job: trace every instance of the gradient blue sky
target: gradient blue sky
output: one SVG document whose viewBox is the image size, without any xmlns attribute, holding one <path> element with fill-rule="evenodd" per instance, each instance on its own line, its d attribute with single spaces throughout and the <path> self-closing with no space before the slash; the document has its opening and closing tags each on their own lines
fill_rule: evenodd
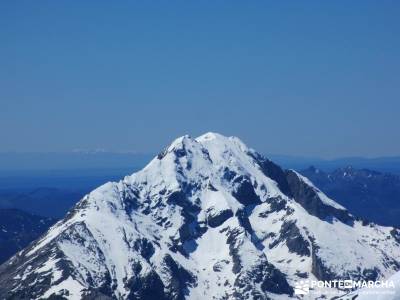
<svg viewBox="0 0 400 300">
<path fill-rule="evenodd" d="M 157 152 L 175 137 L 186 133 L 195 136 L 207 131 L 215 131 L 228 135 L 236 135 L 261 152 L 294 155 L 327 157 L 400 155 L 400 1 L 248 1 L 78 1 L 2 1 L 0 5 L 0 151 L 64 151 L 101 148 L 113 151 Z"/>
</svg>

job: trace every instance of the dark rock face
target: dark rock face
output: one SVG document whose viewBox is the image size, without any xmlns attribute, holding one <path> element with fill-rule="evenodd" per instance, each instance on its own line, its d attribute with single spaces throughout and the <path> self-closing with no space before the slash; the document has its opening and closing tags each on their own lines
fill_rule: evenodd
<svg viewBox="0 0 400 300">
<path fill-rule="evenodd" d="M 160 152 L 157 156 L 157 159 L 161 160 L 165 157 L 168 152 L 167 149 L 164 149 L 164 150 Z"/>
<path fill-rule="evenodd" d="M 281 237 L 285 237 L 286 241 L 286 244 L 290 252 L 293 252 L 298 254 L 301 256 L 310 256 L 310 250 L 309 243 L 305 240 L 301 234 L 299 229 L 296 225 L 295 222 L 285 222 L 282 227 L 280 233 Z"/>
<path fill-rule="evenodd" d="M 177 206 L 181 208 L 180 212 L 183 219 L 183 223 L 178 230 L 179 234 L 179 238 L 177 239 L 171 238 L 172 245 L 170 248 L 171 251 L 175 252 L 179 251 L 182 255 L 187 256 L 188 254 L 183 245 L 189 241 L 193 241 L 201 236 L 208 228 L 202 224 L 198 220 L 198 213 L 200 212 L 200 208 L 198 205 L 198 201 L 194 201 L 194 203 L 189 199 L 188 195 L 192 194 L 194 190 L 198 189 L 198 186 L 194 185 L 183 184 L 181 190 L 170 193 L 167 197 L 167 203 L 171 205 Z M 219 217 L 214 220 L 216 223 L 211 222 L 212 224 L 216 224 L 220 221 L 223 220 L 224 216 Z M 167 222 L 169 221 L 163 220 Z"/>
<path fill-rule="evenodd" d="M 336 218 L 344 223 L 352 223 L 355 219 L 345 210 L 341 210 L 325 204 L 321 201 L 318 195 L 313 188 L 301 181 L 295 172 L 288 170 L 286 173 L 288 182 L 293 195 L 293 198 L 301 205 L 306 209 L 308 213 L 321 219 L 322 220 L 328 220 L 332 217 Z"/>
<path fill-rule="evenodd" d="M 15 209 L 0 209 L 0 264 L 1 264 L 13 255 L 27 246 L 31 242 L 36 239 L 46 231 L 49 227 L 55 223 L 55 219 L 40 217 Z"/>
<path fill-rule="evenodd" d="M 285 200 L 280 197 L 276 197 L 268 199 L 268 203 L 270 203 L 270 209 L 259 213 L 259 217 L 265 218 L 272 213 L 277 212 L 284 210 L 289 211 L 289 209 L 286 204 L 286 200 Z"/>
<path fill-rule="evenodd" d="M 312 252 L 312 272 L 318 280 L 334 280 L 339 278 L 324 264 L 324 263 L 318 255 L 318 246 L 314 244 L 313 243 Z"/>
<path fill-rule="evenodd" d="M 249 220 L 247 211 L 245 209 L 241 209 L 236 212 L 236 213 L 239 223 L 244 229 L 247 233 L 252 234 L 253 232 L 253 228 L 252 230 L 251 224 Z"/>
<path fill-rule="evenodd" d="M 141 256 L 145 258 L 147 260 L 149 260 L 154 253 L 155 252 L 153 244 L 145 238 L 139 238 L 141 239 L 137 239 L 134 243 L 134 249 L 138 252 L 139 252 Z"/>
<path fill-rule="evenodd" d="M 400 229 L 393 228 L 395 229 L 392 229 L 390 233 L 391 235 L 397 242 L 398 243 L 400 244 Z"/>
<path fill-rule="evenodd" d="M 190 201 L 188 200 L 187 193 L 184 193 L 186 192 L 179 190 L 181 191 L 175 191 L 171 193 L 168 197 L 167 203 L 170 204 L 176 205 L 181 207 L 184 209 L 184 213 L 188 215 L 191 214 L 195 214 L 199 212 L 199 207 L 194 204 Z"/>
<path fill-rule="evenodd" d="M 293 295 L 293 289 L 288 283 L 284 274 L 273 266 L 274 265 L 264 265 L 266 266 L 262 268 L 262 273 L 267 275 L 266 277 L 264 274 L 264 278 L 262 282 L 261 287 L 263 291 L 267 291 L 278 294 L 284 294 Z"/>
<path fill-rule="evenodd" d="M 264 158 L 264 157 L 257 153 L 249 153 L 249 155 L 253 157 L 259 165 L 263 173 L 268 177 L 272 179 L 276 182 L 277 182 L 279 189 L 285 194 L 290 197 L 292 196 L 290 188 L 287 181 L 286 175 L 283 169 L 268 159 Z"/>
<path fill-rule="evenodd" d="M 290 252 L 295 253 L 301 256 L 310 256 L 310 246 L 308 242 L 304 239 L 300 232 L 299 228 L 297 227 L 295 222 L 292 221 L 288 222 L 284 222 L 279 234 L 279 238 L 274 241 L 270 246 L 271 249 L 276 245 L 284 241 Z"/>
<path fill-rule="evenodd" d="M 216 272 L 220 272 L 224 266 L 224 265 L 228 265 L 229 263 L 229 261 L 227 260 L 220 260 L 222 261 L 217 261 L 213 266 L 213 271 Z"/>
<path fill-rule="evenodd" d="M 364 280 L 369 281 L 376 281 L 379 275 L 379 272 L 375 269 L 364 269 L 362 273 L 363 277 Z"/>
<path fill-rule="evenodd" d="M 264 292 L 269 292 L 277 294 L 282 294 L 293 295 L 293 290 L 288 283 L 284 274 L 277 269 L 271 264 L 268 263 L 265 258 L 265 262 L 261 264 L 254 268 L 249 272 L 240 273 L 235 282 L 235 286 L 239 288 L 243 292 L 240 299 L 251 299 L 255 292 L 256 292 L 252 286 L 253 281 L 254 282 L 261 285 L 261 290 Z M 265 299 L 265 295 L 258 294 L 258 299 Z"/>
<path fill-rule="evenodd" d="M 286 206 L 286 201 L 279 197 L 274 197 L 276 198 L 272 198 L 269 200 L 270 206 L 271 208 L 270 213 L 277 212 L 282 210 L 286 210 L 288 209 Z"/>
<path fill-rule="evenodd" d="M 151 300 L 155 299 L 166 300 L 170 300 L 164 292 L 164 286 L 160 278 L 156 272 L 150 271 L 145 277 L 137 276 L 132 277 L 126 284 L 126 286 L 130 291 L 129 295 L 126 299 L 133 300 Z"/>
<path fill-rule="evenodd" d="M 227 239 L 227 244 L 229 244 L 229 254 L 231 257 L 233 262 L 232 271 L 235 275 L 241 271 L 242 267 L 240 257 L 238 253 L 237 239 L 238 237 L 242 232 L 239 228 L 234 228 L 236 229 L 229 230 L 227 233 L 228 238 Z"/>
<path fill-rule="evenodd" d="M 242 176 L 238 176 L 233 180 L 234 190 L 233 195 L 238 201 L 244 205 L 254 205 L 262 203 L 258 195 L 256 194 L 253 186 L 250 179 L 246 177 Z"/>
<path fill-rule="evenodd" d="M 233 212 L 229 209 L 227 209 L 225 210 L 219 211 L 218 214 L 209 214 L 207 218 L 207 224 L 211 227 L 217 227 L 224 223 L 225 221 L 233 216 Z"/>
<path fill-rule="evenodd" d="M 167 299 L 176 300 L 184 300 L 184 296 L 188 293 L 187 289 L 189 285 L 190 286 L 196 285 L 196 277 L 188 271 L 181 266 L 176 263 L 170 255 L 166 255 L 164 258 L 164 265 L 165 267 L 164 272 L 168 273 L 171 279 L 171 281 L 169 285 L 165 287 L 166 291 Z"/>
<path fill-rule="evenodd" d="M 233 171 L 227 168 L 225 168 L 223 173 L 223 177 L 226 181 L 230 182 L 237 176 L 236 172 Z"/>
<path fill-rule="evenodd" d="M 229 253 L 233 261 L 232 272 L 238 275 L 233 285 L 241 291 L 234 293 L 234 299 L 268 299 L 264 294 L 260 294 L 257 290 L 254 289 L 254 282 L 260 284 L 263 292 L 270 292 L 278 294 L 286 294 L 293 295 L 293 290 L 287 282 L 285 275 L 268 262 L 264 254 L 260 258 L 263 262 L 250 270 L 243 272 L 243 269 L 239 253 L 240 241 L 240 236 L 247 233 L 243 229 L 235 228 L 226 232 L 227 236 L 227 242 L 229 245 Z"/>
</svg>

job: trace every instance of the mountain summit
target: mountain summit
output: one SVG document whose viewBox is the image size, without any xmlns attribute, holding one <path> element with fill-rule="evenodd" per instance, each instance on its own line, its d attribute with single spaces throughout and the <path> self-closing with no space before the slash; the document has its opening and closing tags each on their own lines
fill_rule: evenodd
<svg viewBox="0 0 400 300">
<path fill-rule="evenodd" d="M 291 170 L 284 170 L 248 147 L 237 138 L 208 133 L 194 139 L 186 135 L 179 138 L 157 156 L 142 170 L 115 183 L 106 183 L 85 196 L 64 218 L 56 224 L 40 239 L 5 263 L 0 268 L 0 299 L 182 299 L 286 299 L 294 297 L 294 287 L 297 281 L 308 279 L 334 280 L 338 279 L 373 280 L 390 276 L 400 269 L 400 231 L 390 227 L 382 227 L 356 219 L 343 207 L 326 196 L 306 178 Z M 344 292 L 337 290 L 332 291 L 338 295 Z"/>
</svg>

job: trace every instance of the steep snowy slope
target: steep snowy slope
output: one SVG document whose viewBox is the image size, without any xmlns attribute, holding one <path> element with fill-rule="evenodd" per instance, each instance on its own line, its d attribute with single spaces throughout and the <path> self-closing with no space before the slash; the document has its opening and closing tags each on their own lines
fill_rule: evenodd
<svg viewBox="0 0 400 300">
<path fill-rule="evenodd" d="M 297 281 L 306 279 L 375 279 L 392 275 L 400 267 L 400 231 L 389 227 L 382 227 L 357 220 L 341 206 L 323 194 L 306 178 L 291 170 L 285 171 L 247 147 L 237 138 L 208 133 L 196 139 L 185 136 L 177 139 L 142 170 L 116 183 L 107 183 L 85 196 L 67 216 L 50 229 L 44 237 L 0 267 L 0 299 L 42 299 L 56 296 L 72 299 L 285 299 L 293 297 L 293 287 Z M 337 296 L 343 292 L 335 289 Z"/>
</svg>

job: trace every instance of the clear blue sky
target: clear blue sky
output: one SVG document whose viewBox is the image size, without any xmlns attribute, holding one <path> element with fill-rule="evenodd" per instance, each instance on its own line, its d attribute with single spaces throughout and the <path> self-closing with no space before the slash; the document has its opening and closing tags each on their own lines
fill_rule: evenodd
<svg viewBox="0 0 400 300">
<path fill-rule="evenodd" d="M 64 151 L 101 148 L 113 151 L 157 152 L 175 137 L 186 133 L 195 136 L 207 131 L 216 131 L 228 135 L 237 135 L 253 148 L 266 153 L 327 157 L 400 155 L 400 1 L 217 1 L 2 1 L 0 5 L 0 151 Z"/>
</svg>

